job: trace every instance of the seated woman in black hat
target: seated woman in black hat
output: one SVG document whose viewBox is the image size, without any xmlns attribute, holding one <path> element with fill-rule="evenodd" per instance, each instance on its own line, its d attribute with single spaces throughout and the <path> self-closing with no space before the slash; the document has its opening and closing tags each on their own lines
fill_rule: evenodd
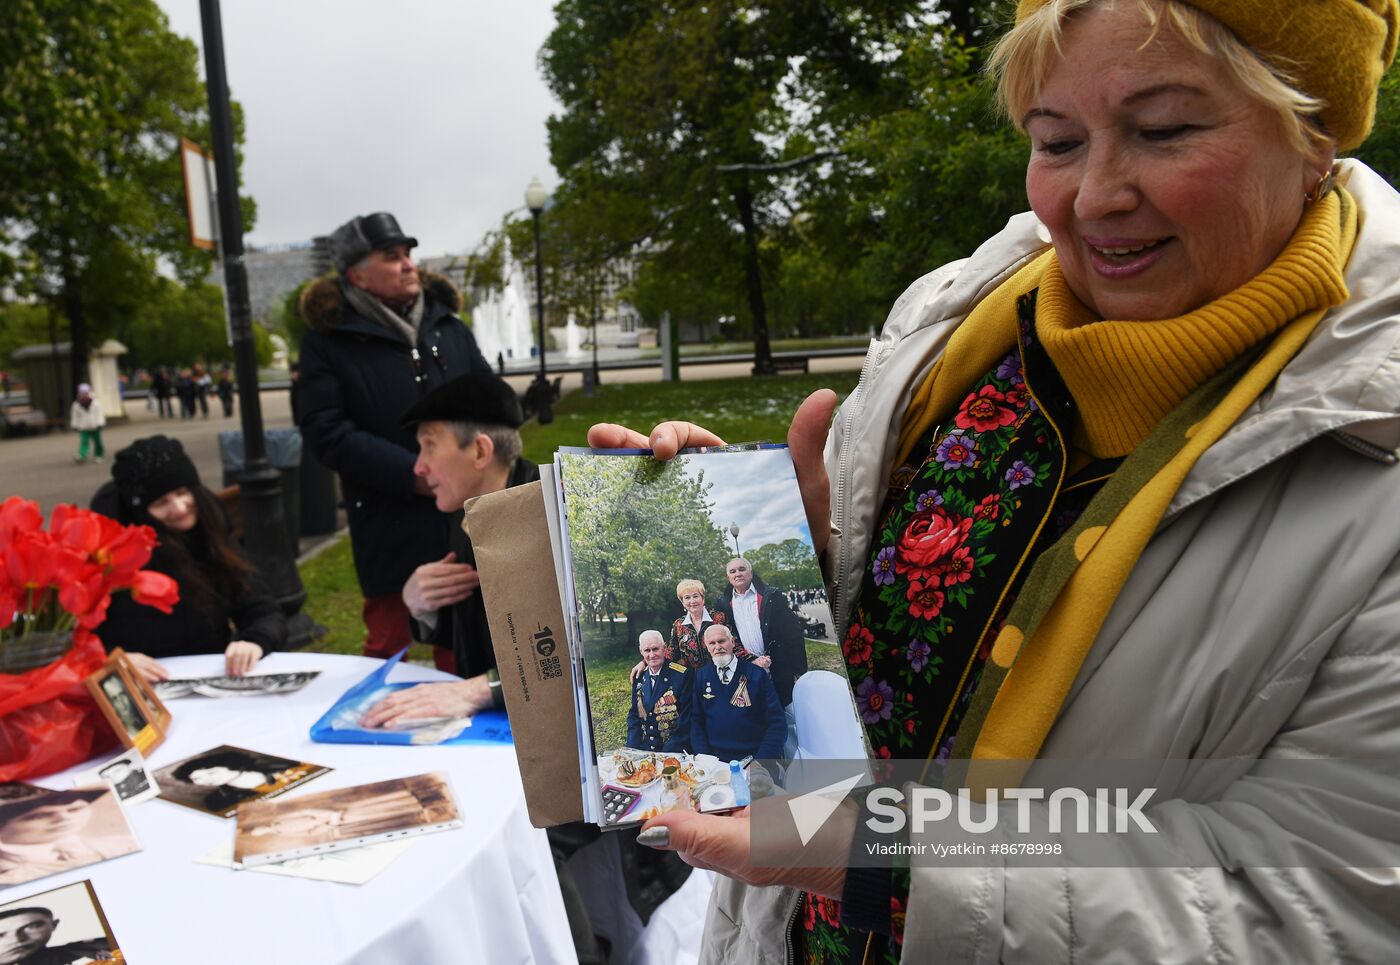
<svg viewBox="0 0 1400 965">
<path fill-rule="evenodd" d="M 228 675 L 245 675 L 265 653 L 281 648 L 286 642 L 286 619 L 231 535 L 227 518 L 216 496 L 201 484 L 196 468 L 177 440 L 155 435 L 138 441 L 117 453 L 112 466 L 113 481 L 103 486 L 93 499 L 92 508 L 123 523 L 153 526 L 159 542 L 147 568 L 172 576 L 179 583 L 180 599 L 169 615 L 135 603 L 125 594 L 114 595 L 106 619 L 95 631 L 108 649 L 122 647 L 145 677 L 156 681 L 170 677 L 158 658 L 189 654 L 224 653 Z"/>
</svg>

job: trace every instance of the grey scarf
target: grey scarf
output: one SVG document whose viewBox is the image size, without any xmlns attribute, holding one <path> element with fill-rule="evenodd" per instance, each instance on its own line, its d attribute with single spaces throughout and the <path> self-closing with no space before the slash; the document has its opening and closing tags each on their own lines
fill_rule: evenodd
<svg viewBox="0 0 1400 965">
<path fill-rule="evenodd" d="M 341 288 L 349 305 L 355 312 L 380 324 L 401 336 L 411 346 L 416 345 L 419 327 L 423 316 L 425 299 L 421 291 L 409 306 L 405 316 L 401 316 L 378 299 L 362 289 L 342 280 Z"/>
</svg>

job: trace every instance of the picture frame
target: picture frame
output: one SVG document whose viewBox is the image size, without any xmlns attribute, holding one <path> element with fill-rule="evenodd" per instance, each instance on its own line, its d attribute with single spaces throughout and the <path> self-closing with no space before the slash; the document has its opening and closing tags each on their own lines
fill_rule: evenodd
<svg viewBox="0 0 1400 965">
<path fill-rule="evenodd" d="M 156 693 L 151 683 L 134 666 L 121 648 L 114 648 L 113 654 L 121 653 L 121 659 L 141 698 L 149 711 L 149 718 L 155 723 L 163 738 L 169 727 L 172 717 L 171 713 Z"/>
<path fill-rule="evenodd" d="M 109 921 L 90 879 L 86 879 L 0 904 L 0 911 L 14 915 L 28 913 L 35 924 L 49 933 L 43 948 L 34 950 L 25 960 L 41 960 L 46 953 L 53 955 L 56 949 L 74 954 L 70 961 L 82 960 L 125 961 Z"/>
<path fill-rule="evenodd" d="M 121 743 L 123 747 L 136 749 L 145 754 L 163 741 L 172 716 L 119 647 L 111 652 L 103 666 L 86 678 L 85 683 L 91 695 Z"/>
</svg>

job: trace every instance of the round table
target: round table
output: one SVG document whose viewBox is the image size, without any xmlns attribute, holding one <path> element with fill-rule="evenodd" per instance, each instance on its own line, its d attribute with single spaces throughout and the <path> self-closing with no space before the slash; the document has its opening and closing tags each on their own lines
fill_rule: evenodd
<svg viewBox="0 0 1400 965">
<path fill-rule="evenodd" d="M 439 770 L 447 773 L 465 827 L 421 837 L 369 883 L 357 886 L 228 869 L 195 863 L 194 858 L 233 836 L 235 824 L 157 798 L 127 809 L 142 852 L 0 890 L 0 904 L 90 878 L 127 960 L 139 963 L 198 962 L 202 964 L 261 962 L 346 963 L 565 962 L 576 960 L 546 835 L 529 825 L 514 750 L 507 746 L 465 745 L 420 747 L 313 743 L 308 729 L 342 693 L 381 663 L 371 658 L 306 653 L 274 653 L 258 663 L 258 671 L 321 670 L 319 677 L 294 694 L 237 698 L 184 698 L 167 703 L 173 717 L 166 740 L 148 756 L 152 770 L 223 743 L 333 767 L 333 771 L 287 793 L 285 797 Z M 223 673 L 221 654 L 163 660 L 174 677 Z M 430 668 L 402 665 L 391 674 L 392 681 L 456 679 Z M 71 788 L 74 773 L 94 767 L 95 761 L 33 782 L 55 788 Z"/>
</svg>

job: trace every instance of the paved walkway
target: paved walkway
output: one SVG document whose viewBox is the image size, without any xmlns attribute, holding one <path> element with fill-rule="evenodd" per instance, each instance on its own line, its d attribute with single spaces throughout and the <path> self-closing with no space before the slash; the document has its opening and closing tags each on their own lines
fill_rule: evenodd
<svg viewBox="0 0 1400 965">
<path fill-rule="evenodd" d="M 160 419 L 145 407 L 145 400 L 133 400 L 127 407 L 127 421 L 110 425 L 102 431 L 108 459 L 104 464 L 74 464 L 79 436 L 74 432 L 52 432 L 48 435 L 0 440 L 0 499 L 16 494 L 38 501 L 45 512 L 60 502 L 87 506 L 95 490 L 110 477 L 111 455 L 136 439 L 162 432 L 180 440 L 197 466 L 204 484 L 213 488 L 221 486 L 222 472 L 218 448 L 218 432 L 240 428 L 236 404 L 234 417 L 223 419 L 218 399 L 212 399 L 209 419 Z M 284 389 L 267 389 L 261 393 L 263 417 L 267 429 L 292 427 L 288 392 Z M 712 378 L 740 377 L 750 375 L 751 364 L 697 366 L 684 371 L 684 381 Z M 659 368 L 604 372 L 604 384 L 658 381 Z M 858 370 L 861 358 L 814 359 L 812 372 Z M 582 386 L 580 373 L 565 374 L 562 390 L 567 393 Z M 506 380 L 522 393 L 531 380 L 531 375 L 508 375 Z"/>
</svg>

